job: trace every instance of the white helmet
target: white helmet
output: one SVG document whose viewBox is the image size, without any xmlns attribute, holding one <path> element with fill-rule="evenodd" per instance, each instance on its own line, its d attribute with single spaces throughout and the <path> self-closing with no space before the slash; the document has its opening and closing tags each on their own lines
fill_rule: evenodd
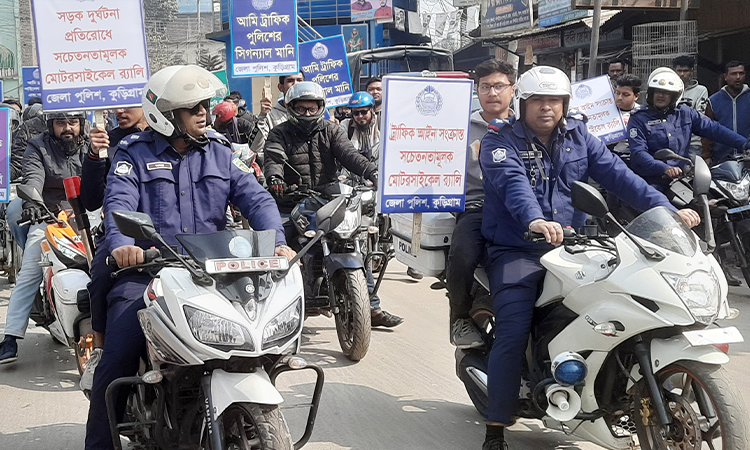
<svg viewBox="0 0 750 450">
<path fill-rule="evenodd" d="M 523 121 L 524 115 L 524 108 L 522 102 L 534 95 L 561 96 L 565 97 L 563 115 L 563 122 L 567 115 L 568 107 L 572 93 L 571 83 L 567 75 L 559 69 L 548 66 L 536 66 L 525 72 L 521 75 L 515 85 L 514 97 L 515 101 L 515 110 L 520 113 L 520 117 Z"/>
<path fill-rule="evenodd" d="M 658 89 L 676 94 L 673 97 L 669 108 L 674 108 L 680 101 L 684 93 L 684 83 L 677 73 L 670 68 L 665 67 L 661 67 L 654 70 L 648 78 L 647 87 L 647 102 L 649 106 L 653 107 L 653 99 L 654 91 Z"/>
<path fill-rule="evenodd" d="M 151 128 L 162 135 L 170 137 L 176 134 L 184 137 L 186 133 L 172 111 L 177 109 L 186 108 L 190 109 L 202 102 L 215 97 L 223 97 L 227 90 L 223 83 L 213 74 L 205 69 L 195 65 L 177 65 L 164 68 L 153 75 L 149 80 L 143 90 L 142 106 L 146 120 Z"/>
</svg>

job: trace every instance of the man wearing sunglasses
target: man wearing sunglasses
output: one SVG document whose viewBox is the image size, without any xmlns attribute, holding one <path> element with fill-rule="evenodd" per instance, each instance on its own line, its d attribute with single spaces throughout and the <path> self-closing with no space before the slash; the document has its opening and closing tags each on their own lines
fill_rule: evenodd
<svg viewBox="0 0 750 450">
<path fill-rule="evenodd" d="M 229 202 L 239 208 L 254 230 L 276 230 L 276 255 L 292 258 L 295 253 L 286 246 L 280 217 L 273 198 L 262 188 L 248 168 L 238 158 L 233 158 L 229 142 L 221 135 L 208 129 L 210 98 L 224 96 L 226 88 L 216 76 L 197 65 L 167 67 L 154 74 L 143 89 L 143 111 L 150 130 L 133 134 L 120 141 L 113 159 L 104 200 L 106 233 L 105 247 L 122 268 L 144 263 L 144 249 L 157 244 L 150 241 L 137 241 L 120 233 L 111 216 L 112 211 L 138 211 L 150 215 L 157 230 L 170 246 L 178 245 L 175 235 L 181 233 L 206 233 L 224 230 L 227 223 L 225 212 Z M 148 274 L 135 271 L 116 279 L 107 297 L 108 306 L 106 322 L 104 351 L 94 374 L 86 436 L 86 449 L 113 449 L 105 401 L 105 390 L 115 378 L 137 374 L 140 355 L 146 350 L 146 341 L 138 321 L 137 311 L 145 307 L 142 296 L 151 278 Z M 125 405 L 118 402 L 116 408 L 119 418 L 124 413 Z"/>
<path fill-rule="evenodd" d="M 42 196 L 47 207 L 55 216 L 60 210 L 62 205 L 67 203 L 63 181 L 67 177 L 80 176 L 83 159 L 90 149 L 89 139 L 84 130 L 85 120 L 85 113 L 81 111 L 74 112 L 55 112 L 46 114 L 47 130 L 29 141 L 22 163 L 23 184 L 36 189 Z M 23 209 L 20 219 L 32 222 L 25 241 L 22 265 L 9 301 L 4 338 L 0 347 L 0 365 L 17 361 L 18 347 L 16 340 L 24 338 L 32 305 L 44 274 L 38 264 L 41 260 L 42 252 L 41 246 L 45 236 L 46 223 L 42 221 L 46 213 L 41 206 L 28 202 L 23 202 Z M 19 218 L 9 213 L 8 220 L 15 224 Z"/>
</svg>

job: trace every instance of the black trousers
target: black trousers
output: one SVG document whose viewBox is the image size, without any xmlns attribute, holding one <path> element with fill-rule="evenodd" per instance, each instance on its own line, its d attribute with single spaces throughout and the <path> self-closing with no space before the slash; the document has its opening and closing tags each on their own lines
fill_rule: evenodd
<svg viewBox="0 0 750 450">
<path fill-rule="evenodd" d="M 486 242 L 481 232 L 482 218 L 482 207 L 469 209 L 458 216 L 453 235 L 447 263 L 447 272 L 446 277 L 448 286 L 450 305 L 450 315 L 451 323 L 460 318 L 469 318 L 472 302 L 470 294 L 474 279 L 474 272 L 477 266 L 482 262 L 486 249 Z"/>
</svg>

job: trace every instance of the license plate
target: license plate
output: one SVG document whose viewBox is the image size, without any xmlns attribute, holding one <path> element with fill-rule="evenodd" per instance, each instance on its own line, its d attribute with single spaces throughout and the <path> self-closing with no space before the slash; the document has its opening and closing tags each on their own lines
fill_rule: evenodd
<svg viewBox="0 0 750 450">
<path fill-rule="evenodd" d="M 727 212 L 730 214 L 746 211 L 750 210 L 750 205 L 745 205 L 745 206 L 729 209 Z"/>
<path fill-rule="evenodd" d="M 682 334 L 692 346 L 740 343 L 745 341 L 740 332 L 736 327 L 727 327 L 723 328 L 713 328 L 709 329 L 683 332 Z"/>
<path fill-rule="evenodd" d="M 286 270 L 290 267 L 287 257 L 258 257 L 256 258 L 242 258 L 220 259 L 210 259 L 206 261 L 206 272 L 211 274 L 254 272 L 261 272 Z"/>
</svg>

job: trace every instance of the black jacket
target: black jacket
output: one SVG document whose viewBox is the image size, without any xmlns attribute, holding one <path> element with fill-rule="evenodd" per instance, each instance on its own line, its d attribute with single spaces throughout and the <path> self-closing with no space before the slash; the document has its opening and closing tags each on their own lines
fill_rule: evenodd
<svg viewBox="0 0 750 450">
<path fill-rule="evenodd" d="M 41 193 L 48 208 L 55 213 L 59 211 L 59 205 L 67 203 L 63 180 L 69 177 L 82 175 L 82 162 L 91 147 L 88 137 L 84 138 L 75 150 L 67 154 L 55 140 L 51 138 L 49 132 L 45 131 L 40 135 L 29 140 L 27 148 L 23 158 L 23 184 L 35 188 Z"/>
<path fill-rule="evenodd" d="M 47 130 L 47 123 L 43 117 L 35 117 L 23 122 L 13 134 L 12 141 L 12 148 L 10 165 L 11 167 L 11 180 L 15 180 L 22 176 L 22 163 L 24 155 L 26 151 L 29 140 L 39 135 Z"/>
<path fill-rule="evenodd" d="M 221 124 L 215 122 L 213 126 L 216 131 L 224 135 L 231 143 L 242 144 L 251 144 L 250 137 L 255 126 L 255 118 L 250 114 L 252 118 L 251 120 L 244 120 L 241 118 L 236 117 L 231 120 Z M 235 131 L 234 123 L 238 124 Z"/>
<path fill-rule="evenodd" d="M 114 158 L 114 153 L 120 141 L 127 136 L 134 133 L 142 131 L 138 126 L 125 129 L 118 127 L 109 130 L 108 133 L 110 144 L 107 158 L 96 158 L 87 153 L 83 160 L 81 178 L 81 193 L 79 199 L 83 208 L 89 211 L 94 211 L 102 207 L 106 185 L 106 179 L 109 172 L 112 158 Z"/>
<path fill-rule="evenodd" d="M 370 179 L 377 169 L 376 165 L 360 154 L 354 147 L 342 128 L 330 121 L 324 119 L 320 129 L 309 136 L 299 134 L 296 127 L 289 122 L 285 122 L 274 127 L 269 134 L 265 147 L 264 175 L 269 179 L 273 176 L 282 177 L 287 184 L 306 185 L 312 188 L 338 180 L 338 167 L 337 162 L 354 174 Z M 302 177 L 282 163 L 274 161 L 271 153 L 272 149 L 285 152 L 288 157 L 290 165 L 296 169 Z"/>
</svg>

